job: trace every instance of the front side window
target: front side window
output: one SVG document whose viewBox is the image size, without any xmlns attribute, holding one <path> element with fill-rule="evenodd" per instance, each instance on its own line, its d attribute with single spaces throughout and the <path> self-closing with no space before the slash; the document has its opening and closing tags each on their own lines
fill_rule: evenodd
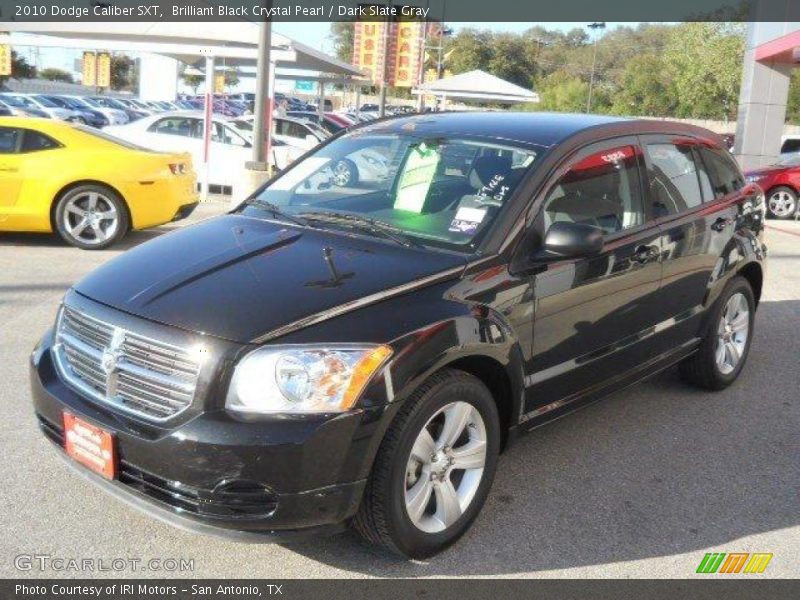
<svg viewBox="0 0 800 600">
<path fill-rule="evenodd" d="M 652 166 L 648 172 L 650 189 L 654 204 L 654 211 L 657 217 L 680 213 L 684 211 L 701 205 L 703 200 L 697 168 L 693 151 L 693 144 L 685 143 L 655 143 L 645 145 Z"/>
<path fill-rule="evenodd" d="M 607 235 L 644 224 L 645 220 L 638 166 L 638 148 L 626 145 L 594 153 L 574 164 L 550 191 L 543 205 L 545 231 L 553 222 L 572 222 L 586 224 L 602 228 Z"/>
<path fill-rule="evenodd" d="M 288 170 L 240 209 L 248 214 L 270 216 L 266 206 L 276 206 L 284 213 L 307 218 L 313 227 L 330 216 L 347 215 L 374 220 L 423 244 L 461 248 L 474 242 L 479 234 L 486 230 L 504 208 L 522 179 L 536 161 L 538 150 L 493 143 L 485 140 L 444 135 L 429 139 L 405 134 L 366 134 L 360 132 L 344 136 L 318 149 L 311 155 Z"/>
<path fill-rule="evenodd" d="M 17 152 L 19 142 L 21 135 L 21 130 L 14 128 L 4 127 L 0 127 L 0 154 L 12 154 Z"/>
</svg>

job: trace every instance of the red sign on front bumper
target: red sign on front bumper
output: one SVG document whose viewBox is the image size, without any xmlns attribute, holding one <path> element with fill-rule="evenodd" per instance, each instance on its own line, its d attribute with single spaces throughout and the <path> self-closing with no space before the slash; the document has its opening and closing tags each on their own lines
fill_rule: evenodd
<svg viewBox="0 0 800 600">
<path fill-rule="evenodd" d="M 63 413 L 66 455 L 109 479 L 114 479 L 116 475 L 116 460 L 114 446 L 114 438 L 111 434 L 68 413 Z"/>
</svg>

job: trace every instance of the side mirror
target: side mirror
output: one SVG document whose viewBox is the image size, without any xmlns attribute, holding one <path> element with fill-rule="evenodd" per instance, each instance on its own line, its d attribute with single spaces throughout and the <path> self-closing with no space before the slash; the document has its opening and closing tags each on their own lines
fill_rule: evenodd
<svg viewBox="0 0 800 600">
<path fill-rule="evenodd" d="M 571 258 L 588 257 L 600 253 L 604 245 L 604 232 L 601 228 L 587 224 L 568 222 L 555 222 L 549 228 L 545 236 L 542 248 L 544 257 L 551 258 Z"/>
</svg>

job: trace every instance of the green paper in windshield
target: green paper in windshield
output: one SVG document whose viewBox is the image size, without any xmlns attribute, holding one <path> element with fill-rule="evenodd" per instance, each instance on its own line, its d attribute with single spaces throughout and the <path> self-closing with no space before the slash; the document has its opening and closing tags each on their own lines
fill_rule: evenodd
<svg viewBox="0 0 800 600">
<path fill-rule="evenodd" d="M 416 213 L 421 213 L 431 184 L 434 178 L 439 163 L 441 159 L 441 155 L 437 149 L 429 147 L 423 143 L 413 149 L 405 164 L 399 180 L 394 208 L 400 210 L 404 210 Z"/>
</svg>

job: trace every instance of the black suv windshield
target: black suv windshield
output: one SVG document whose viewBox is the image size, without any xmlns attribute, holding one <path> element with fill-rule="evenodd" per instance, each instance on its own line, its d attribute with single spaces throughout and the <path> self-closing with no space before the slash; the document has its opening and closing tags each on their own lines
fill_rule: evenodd
<svg viewBox="0 0 800 600">
<path fill-rule="evenodd" d="M 470 246 L 498 215 L 537 158 L 536 150 L 486 140 L 447 135 L 429 139 L 403 134 L 364 134 L 355 132 L 331 142 L 292 167 L 238 210 L 253 216 L 263 215 L 278 209 L 287 215 L 317 217 L 322 213 L 353 216 L 370 220 L 422 243 L 461 249 Z M 325 219 L 326 226 L 332 226 L 333 220 Z"/>
</svg>

